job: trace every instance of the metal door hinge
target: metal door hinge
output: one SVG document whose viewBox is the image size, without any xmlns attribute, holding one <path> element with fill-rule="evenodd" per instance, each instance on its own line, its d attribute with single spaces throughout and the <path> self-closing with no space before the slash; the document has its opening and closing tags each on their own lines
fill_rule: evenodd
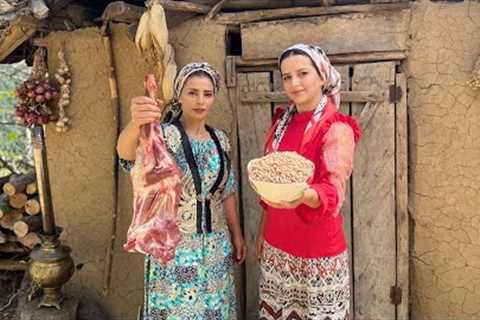
<svg viewBox="0 0 480 320">
<path fill-rule="evenodd" d="M 402 287 L 392 286 L 390 291 L 390 295 L 391 303 L 395 305 L 398 305 L 402 303 Z"/>
<path fill-rule="evenodd" d="M 403 94 L 402 89 L 400 86 L 392 85 L 389 88 L 389 102 L 392 103 L 398 103 L 402 97 Z"/>
</svg>

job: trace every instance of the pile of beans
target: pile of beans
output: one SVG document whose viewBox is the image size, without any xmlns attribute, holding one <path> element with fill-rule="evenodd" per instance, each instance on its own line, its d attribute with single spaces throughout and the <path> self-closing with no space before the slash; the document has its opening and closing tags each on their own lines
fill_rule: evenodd
<svg viewBox="0 0 480 320">
<path fill-rule="evenodd" d="M 260 158 L 252 160 L 249 167 L 249 176 L 250 180 L 282 184 L 306 182 L 313 174 L 314 168 L 314 163 L 295 152 L 274 152 Z"/>
</svg>

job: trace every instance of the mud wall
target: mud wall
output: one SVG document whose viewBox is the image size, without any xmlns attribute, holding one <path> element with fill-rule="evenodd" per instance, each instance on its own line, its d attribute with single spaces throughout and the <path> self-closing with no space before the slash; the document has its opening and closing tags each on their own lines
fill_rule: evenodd
<svg viewBox="0 0 480 320">
<path fill-rule="evenodd" d="M 410 212 L 414 220 L 412 263 L 412 320 L 467 320 L 480 319 L 480 215 L 478 209 L 480 205 L 480 175 L 480 150 L 478 141 L 480 137 L 480 90 L 473 90 L 466 85 L 476 59 L 480 57 L 480 3 L 471 1 L 459 2 L 440 2 L 420 1 L 415 4 L 410 28 L 411 48 L 407 64 L 409 93 L 408 97 L 410 134 L 409 138 L 410 158 Z"/>
</svg>

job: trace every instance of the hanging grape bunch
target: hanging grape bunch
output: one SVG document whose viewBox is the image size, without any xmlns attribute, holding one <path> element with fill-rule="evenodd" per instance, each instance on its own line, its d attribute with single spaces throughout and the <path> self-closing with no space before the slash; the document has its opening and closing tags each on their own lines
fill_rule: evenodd
<svg viewBox="0 0 480 320">
<path fill-rule="evenodd" d="M 31 77 L 18 87 L 16 92 L 18 100 L 15 109 L 16 117 L 18 122 L 23 125 L 30 127 L 37 125 L 44 125 L 50 122 L 58 120 L 57 118 L 53 113 L 49 106 L 59 93 L 49 82 L 45 77 L 46 73 L 45 56 L 45 49 L 41 48 L 35 52 L 32 73 Z"/>
</svg>

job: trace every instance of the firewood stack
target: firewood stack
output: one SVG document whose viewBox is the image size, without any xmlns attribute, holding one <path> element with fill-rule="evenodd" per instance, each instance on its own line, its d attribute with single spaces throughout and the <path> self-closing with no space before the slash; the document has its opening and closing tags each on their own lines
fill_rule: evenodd
<svg viewBox="0 0 480 320">
<path fill-rule="evenodd" d="M 22 270 L 26 267 L 25 260 L 28 256 L 29 251 L 36 245 L 40 243 L 40 239 L 38 235 L 42 227 L 40 203 L 38 197 L 35 173 L 31 172 L 23 175 L 14 174 L 6 177 L 0 178 L 0 270 Z"/>
</svg>

